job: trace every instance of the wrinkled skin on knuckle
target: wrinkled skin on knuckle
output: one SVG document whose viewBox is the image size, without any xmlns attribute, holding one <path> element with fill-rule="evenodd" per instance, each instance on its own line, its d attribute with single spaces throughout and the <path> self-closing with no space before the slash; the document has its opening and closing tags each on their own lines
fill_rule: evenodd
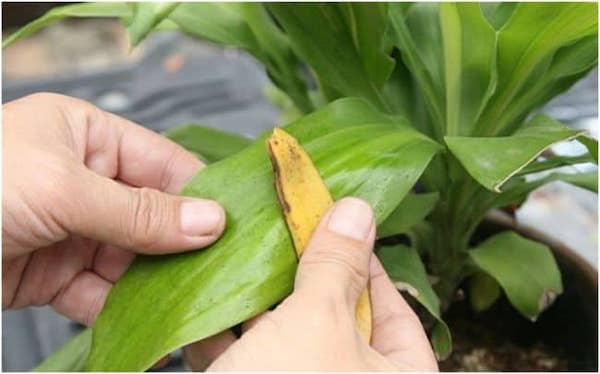
<svg viewBox="0 0 600 374">
<path fill-rule="evenodd" d="M 132 192 L 130 196 L 130 202 L 129 207 L 131 214 L 123 217 L 124 222 L 122 223 L 127 240 L 131 248 L 153 248 L 157 246 L 162 236 L 169 233 L 169 223 L 172 219 L 173 213 L 169 206 L 162 195 L 156 191 L 145 187 Z"/>
<path fill-rule="evenodd" d="M 28 233 L 28 237 L 35 240 L 29 243 L 21 236 L 20 244 L 32 246 L 44 246 L 66 238 L 67 232 L 65 228 L 72 220 L 79 219 L 79 208 L 85 195 L 81 193 L 78 169 L 76 165 L 58 157 L 48 156 L 43 168 L 34 173 L 25 171 L 26 175 L 17 178 L 21 181 L 5 188 L 5 192 L 10 200 L 10 207 L 4 207 L 13 214 L 21 217 L 21 222 L 12 222 L 7 229 L 23 234 Z M 28 227 L 20 227 L 25 224 Z"/>
</svg>

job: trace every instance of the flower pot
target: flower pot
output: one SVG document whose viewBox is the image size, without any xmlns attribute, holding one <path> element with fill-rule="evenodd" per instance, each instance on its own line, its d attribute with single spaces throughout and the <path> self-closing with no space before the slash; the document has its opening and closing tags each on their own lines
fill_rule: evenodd
<svg viewBox="0 0 600 374">
<path fill-rule="evenodd" d="M 472 311 L 462 290 L 458 291 L 459 299 L 450 308 L 444 316 L 453 334 L 455 348 L 451 357 L 440 363 L 441 370 L 482 371 L 490 370 L 501 371 L 598 371 L 598 271 L 567 245 L 549 237 L 529 227 L 518 225 L 512 217 L 502 212 L 493 212 L 479 228 L 476 238 L 482 239 L 498 232 L 511 229 L 523 236 L 547 245 L 553 252 L 561 271 L 564 291 L 548 309 L 541 314 L 537 321 L 533 322 L 520 315 L 503 296 L 490 310 L 479 313 Z"/>
</svg>

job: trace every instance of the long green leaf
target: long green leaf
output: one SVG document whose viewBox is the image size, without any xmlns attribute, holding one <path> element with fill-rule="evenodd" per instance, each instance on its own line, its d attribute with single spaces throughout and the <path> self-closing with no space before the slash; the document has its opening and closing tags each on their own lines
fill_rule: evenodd
<svg viewBox="0 0 600 374">
<path fill-rule="evenodd" d="M 412 248 L 400 244 L 392 246 L 385 246 L 380 249 L 377 254 L 381 262 L 391 279 L 399 290 L 406 291 L 428 310 L 429 313 L 437 319 L 437 323 L 432 332 L 432 344 L 438 359 L 444 359 L 449 355 L 452 349 L 452 345 L 450 333 L 447 326 L 441 318 L 440 311 L 440 303 L 438 298 L 428 280 L 426 271 L 417 251 Z"/>
<path fill-rule="evenodd" d="M 446 134 L 450 136 L 463 135 L 470 135 L 477 120 L 492 94 L 496 84 L 496 68 L 495 64 L 496 50 L 496 32 L 487 21 L 477 3 L 442 3 L 440 7 L 440 22 L 444 54 L 446 115 Z"/>
<path fill-rule="evenodd" d="M 378 5 L 365 6 L 345 4 L 293 3 L 269 3 L 269 8 L 288 35 L 292 48 L 300 56 L 312 67 L 320 80 L 346 96 L 355 96 L 364 98 L 384 110 L 390 110 L 382 93 L 382 85 L 393 69 L 393 62 L 384 51 L 385 12 L 381 12 Z"/>
<path fill-rule="evenodd" d="M 208 2 L 196 3 L 189 3 L 185 2 L 179 5 L 170 15 L 169 19 L 176 23 L 183 31 L 193 36 L 207 39 L 213 42 L 221 44 L 244 49 L 256 56 L 263 56 L 262 49 L 251 30 L 239 12 L 238 4 L 232 3 L 212 3 Z"/>
<path fill-rule="evenodd" d="M 135 2 L 131 4 L 133 15 L 127 27 L 130 40 L 130 44 L 132 47 L 136 46 L 157 26 L 180 4 L 176 2 L 171 3 L 139 2 Z"/>
<path fill-rule="evenodd" d="M 515 2 L 481 2 L 480 6 L 486 18 L 491 25 L 497 30 L 501 29 L 501 28 L 506 22 L 512 14 L 517 3 Z"/>
<path fill-rule="evenodd" d="M 82 371 L 90 350 L 92 339 L 92 330 L 88 328 L 83 331 L 70 340 L 67 344 L 52 354 L 32 370 L 35 372 L 75 372 Z"/>
<path fill-rule="evenodd" d="M 504 190 L 500 194 L 492 192 L 488 190 L 482 189 L 472 198 L 473 204 L 470 204 L 461 214 L 466 215 L 470 217 L 470 222 L 466 231 L 469 235 L 474 232 L 480 222 L 491 209 L 504 207 L 523 203 L 530 193 L 540 187 L 548 183 L 556 181 L 562 181 L 593 192 L 598 192 L 598 170 L 590 172 L 570 174 L 554 172 L 543 177 L 528 181 L 521 177 L 516 177 L 510 180 L 505 186 Z"/>
<path fill-rule="evenodd" d="M 223 131 L 212 128 L 194 124 L 187 124 L 169 129 L 163 133 L 167 137 L 182 146 L 187 150 L 194 153 L 202 160 L 209 163 L 215 162 L 232 155 L 238 152 L 250 144 L 251 140 L 236 134 Z"/>
<path fill-rule="evenodd" d="M 296 257 L 274 191 L 272 170 L 264 148 L 263 139 L 259 139 L 251 146 L 239 153 L 204 169 L 191 180 L 182 191 L 184 195 L 216 199 L 227 210 L 227 229 L 219 241 L 207 249 L 190 253 L 156 257 L 140 256 L 112 290 L 93 330 L 93 343 L 86 370 L 117 371 L 147 370 L 160 357 L 181 346 L 214 334 L 260 313 L 284 297 L 291 291 L 296 265 Z M 379 224 L 385 219 L 407 194 L 439 146 L 435 143 L 401 123 L 396 123 L 376 112 L 365 101 L 344 98 L 286 127 L 305 147 L 335 198 L 350 195 L 362 197 L 372 204 Z"/>
<path fill-rule="evenodd" d="M 588 150 L 589 154 L 594 160 L 597 165 L 598 161 L 598 142 L 596 139 L 586 136 L 582 136 L 578 138 L 578 141 L 584 145 Z"/>
<path fill-rule="evenodd" d="M 389 16 L 391 28 L 391 39 L 396 47 L 401 51 L 404 63 L 418 84 L 418 89 L 422 93 L 434 126 L 433 132 L 437 139 L 441 139 L 445 132 L 444 122 L 445 110 L 445 103 L 442 96 L 443 88 L 443 70 L 440 63 L 443 59 L 443 54 L 439 21 L 438 4 L 430 3 L 417 3 L 409 6 L 405 3 L 389 3 Z"/>
<path fill-rule="evenodd" d="M 536 77 L 516 96 L 511 104 L 502 114 L 502 121 L 507 124 L 503 132 L 509 134 L 519 127 L 520 121 L 528 116 L 531 110 L 544 104 L 560 93 L 565 91 L 597 65 L 598 48 L 597 35 L 590 35 L 573 44 L 562 47 L 551 59 L 550 65 L 542 76 Z"/>
<path fill-rule="evenodd" d="M 548 183 L 555 181 L 563 181 L 593 192 L 597 192 L 598 188 L 598 171 L 579 173 L 572 174 L 560 173 L 552 173 L 544 177 L 530 181 L 520 181 L 515 183 L 500 194 L 492 196 L 492 203 L 489 208 L 501 207 L 511 204 L 518 204 L 524 201 L 528 194 L 538 188 Z"/>
<path fill-rule="evenodd" d="M 261 4 L 255 3 L 194 3 L 182 3 L 168 18 L 173 21 L 185 32 L 196 37 L 204 38 L 217 43 L 244 49 L 264 64 L 270 77 L 276 85 L 287 93 L 301 111 L 309 113 L 313 108 L 308 97 L 306 85 L 300 74 L 300 63 L 292 52 L 287 38 L 275 25 Z"/>
<path fill-rule="evenodd" d="M 583 134 L 585 132 L 571 129 L 544 115 L 538 115 L 513 135 L 508 137 L 444 137 L 448 148 L 461 163 L 470 175 L 482 185 L 493 191 L 500 192 L 500 187 L 511 177 L 516 174 L 546 149 L 557 142 L 572 139 Z"/>
<path fill-rule="evenodd" d="M 379 90 L 383 87 L 387 81 L 394 67 L 395 61 L 389 56 L 385 41 L 385 36 L 387 24 L 387 4 L 383 2 L 373 3 L 348 2 L 337 4 L 345 20 L 354 42 L 354 46 L 359 54 L 362 64 L 370 79 Z"/>
<path fill-rule="evenodd" d="M 405 233 L 413 226 L 424 219 L 433 209 L 438 201 L 440 195 L 436 192 L 431 193 L 419 194 L 408 194 L 398 206 L 378 228 L 377 233 L 378 239 Z"/>
<path fill-rule="evenodd" d="M 259 43 L 264 50 L 265 56 L 262 61 L 265 65 L 269 76 L 277 86 L 284 90 L 293 101 L 297 108 L 305 113 L 311 112 L 314 108 L 309 98 L 306 84 L 301 75 L 300 71 L 301 69 L 300 62 L 293 53 L 288 38 L 275 23 L 266 10 L 264 5 L 257 3 L 244 3 L 239 6 L 240 13 L 254 34 Z"/>
<path fill-rule="evenodd" d="M 479 312 L 487 309 L 492 306 L 501 295 L 500 287 L 497 281 L 485 272 L 478 272 L 471 276 L 468 281 L 469 291 L 469 299 L 471 306 L 474 310 Z"/>
<path fill-rule="evenodd" d="M 497 57 L 498 83 L 494 94 L 485 110 L 479 123 L 477 135 L 506 135 L 511 133 L 523 118 L 519 113 L 528 112 L 541 102 L 526 93 L 533 92 L 538 95 L 546 91 L 554 95 L 567 88 L 581 76 L 573 68 L 580 71 L 591 68 L 598 59 L 593 50 L 593 39 L 597 39 L 597 3 L 564 2 L 562 3 L 520 3 L 516 6 L 509 19 L 498 32 L 498 48 Z M 559 50 L 586 39 L 584 48 L 576 47 L 565 55 L 561 55 Z M 552 96 L 543 95 L 544 102 Z M 577 59 L 581 59 L 580 63 L 575 63 L 573 55 Z M 567 64 L 562 64 L 562 59 L 570 60 Z M 525 110 L 520 110 L 522 105 L 526 106 Z M 559 79 L 557 85 L 552 81 Z M 514 104 L 520 107 L 513 108 Z"/>
<path fill-rule="evenodd" d="M 126 18 L 132 16 L 132 10 L 127 3 L 104 2 L 102 3 L 85 3 L 69 5 L 54 8 L 50 10 L 41 17 L 29 23 L 2 41 L 2 48 L 6 48 L 17 40 L 24 38 L 35 33 L 46 26 L 67 17 L 81 17 L 85 18 L 96 17 L 109 17 Z"/>
<path fill-rule="evenodd" d="M 588 154 L 577 156 L 555 156 L 548 159 L 547 160 L 537 161 L 529 164 L 515 175 L 522 175 L 544 171 L 555 168 L 564 166 L 575 165 L 579 164 L 584 163 L 596 162 L 592 155 Z"/>
<path fill-rule="evenodd" d="M 488 239 L 474 249 L 469 251 L 470 258 L 484 271 L 498 281 L 513 306 L 529 319 L 535 320 L 539 314 L 550 305 L 559 294 L 563 291 L 560 271 L 550 250 L 545 246 L 539 243 L 522 237 L 513 232 L 503 232 Z"/>
</svg>

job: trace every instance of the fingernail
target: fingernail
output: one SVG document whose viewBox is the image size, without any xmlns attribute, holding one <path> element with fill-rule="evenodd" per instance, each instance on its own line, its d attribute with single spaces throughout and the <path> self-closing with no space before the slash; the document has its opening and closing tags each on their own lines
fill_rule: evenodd
<svg viewBox="0 0 600 374">
<path fill-rule="evenodd" d="M 373 213 L 371 208 L 365 201 L 355 198 L 344 198 L 336 203 L 330 216 L 328 223 L 328 230 L 343 236 L 357 240 L 363 241 L 367 239 L 370 233 L 373 220 Z"/>
<path fill-rule="evenodd" d="M 182 232 L 188 236 L 204 236 L 217 234 L 221 231 L 224 223 L 224 212 L 221 206 L 212 201 L 204 200 L 190 200 L 182 203 L 180 209 L 180 223 Z"/>
</svg>

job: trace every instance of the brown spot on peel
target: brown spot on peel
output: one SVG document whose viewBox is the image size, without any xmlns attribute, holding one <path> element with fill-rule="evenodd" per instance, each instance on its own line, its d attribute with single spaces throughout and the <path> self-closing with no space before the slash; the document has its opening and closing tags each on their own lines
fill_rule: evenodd
<svg viewBox="0 0 600 374">
<path fill-rule="evenodd" d="M 321 219 L 333 204 L 333 199 L 309 156 L 295 138 L 279 128 L 275 128 L 272 135 L 266 140 L 266 147 L 273 167 L 275 178 L 275 186 L 279 201 L 282 207 L 287 225 L 292 237 L 295 249 L 298 256 L 302 254 Z M 356 306 L 356 324 L 359 331 L 366 340 L 370 341 L 372 326 L 372 317 L 369 292 L 367 287 L 360 296 Z"/>
</svg>

